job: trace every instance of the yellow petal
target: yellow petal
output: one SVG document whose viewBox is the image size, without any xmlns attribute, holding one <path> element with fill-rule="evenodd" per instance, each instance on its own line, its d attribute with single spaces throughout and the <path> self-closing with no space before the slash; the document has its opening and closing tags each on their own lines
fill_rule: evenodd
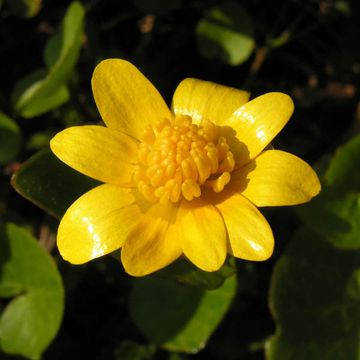
<svg viewBox="0 0 360 360">
<path fill-rule="evenodd" d="M 225 260 L 227 252 L 226 245 L 226 233 L 223 221 L 220 215 L 214 206 L 200 199 L 193 199 L 191 202 L 183 201 L 180 206 L 176 222 L 180 240 L 182 244 L 183 251 L 187 258 L 202 270 L 209 271 L 216 271 L 222 266 Z"/>
<path fill-rule="evenodd" d="M 110 128 L 123 131 L 141 140 L 141 138 L 147 125 L 152 124 L 160 120 L 167 119 L 172 120 L 172 114 L 161 96 L 156 89 L 146 77 L 133 65 L 125 60 L 115 59 L 109 59 L 101 62 L 95 69 L 92 79 L 92 86 L 94 98 L 102 118 L 106 125 Z"/>
<path fill-rule="evenodd" d="M 293 205 L 303 203 L 309 201 L 320 192 L 321 186 L 318 177 L 312 168 L 305 162 L 299 158 L 289 153 L 276 150 L 268 150 L 259 155 L 256 159 L 237 171 L 233 172 L 231 187 L 242 194 L 257 206 L 274 206 Z"/>
<path fill-rule="evenodd" d="M 203 120 L 209 120 L 217 124 L 223 124 L 230 116 L 233 112 L 248 101 L 250 95 L 248 92 L 206 81 L 189 78 L 182 81 L 178 86 L 174 94 L 172 105 L 173 112 L 177 115 L 188 115 L 192 117 L 194 123 L 199 124 Z"/>
<path fill-rule="evenodd" d="M 294 104 L 290 97 L 286 94 L 273 92 L 262 95 L 250 101 L 235 111 L 226 123 L 236 132 L 236 137 L 238 141 L 235 157 L 236 161 L 236 167 L 242 166 L 258 155 L 273 139 L 281 130 L 288 121 L 292 114 L 294 109 Z"/>
<path fill-rule="evenodd" d="M 140 217 L 138 223 L 129 234 L 123 247 L 121 253 L 121 257 L 124 268 L 130 275 L 137 276 L 143 276 L 156 271 L 166 266 L 178 258 L 182 253 L 176 231 L 173 230 L 177 210 L 171 202 L 167 204 L 155 204 L 145 213 Z"/>
<path fill-rule="evenodd" d="M 98 257 L 109 253 L 121 247 L 127 236 L 135 219 L 139 217 L 140 211 L 130 190 L 108 184 L 104 184 L 89 191 L 72 204 L 65 214 L 60 223 L 57 236 L 57 243 L 60 253 L 64 259 L 74 264 L 81 264 Z"/>
<path fill-rule="evenodd" d="M 274 246 L 274 240 L 271 228 L 266 220 L 256 207 L 241 195 L 232 191 L 224 191 L 218 194 L 214 193 L 207 197 L 207 200 L 211 201 L 221 213 L 223 217 L 227 231 L 229 243 L 228 242 L 229 251 L 232 255 L 238 258 L 254 261 L 262 261 L 268 259 L 272 254 Z"/>
<path fill-rule="evenodd" d="M 131 178 L 134 171 L 137 157 L 137 144 L 132 138 L 123 133 L 117 131 L 113 131 L 103 126 L 77 126 L 68 128 L 59 133 L 51 140 L 50 145 L 51 149 L 58 158 L 74 169 L 84 174 L 101 181 L 114 184 L 125 184 L 131 181 Z"/>
</svg>

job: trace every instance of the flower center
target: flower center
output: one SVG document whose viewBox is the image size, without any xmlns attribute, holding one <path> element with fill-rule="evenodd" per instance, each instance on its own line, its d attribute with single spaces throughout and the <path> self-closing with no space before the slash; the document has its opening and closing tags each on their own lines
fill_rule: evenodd
<svg viewBox="0 0 360 360">
<path fill-rule="evenodd" d="M 137 182 L 139 190 L 148 201 L 164 203 L 170 201 L 176 203 L 183 196 L 186 200 L 190 200 L 201 195 L 201 186 L 211 187 L 216 192 L 222 191 L 225 185 L 229 183 L 231 176 L 230 174 L 235 165 L 234 158 L 224 137 L 220 135 L 220 127 L 208 121 L 203 121 L 200 126 L 193 124 L 190 116 L 177 116 L 172 124 L 169 120 L 164 120 L 152 127 L 148 127 L 145 131 L 142 142 L 139 146 L 138 165 L 133 178 Z"/>
</svg>

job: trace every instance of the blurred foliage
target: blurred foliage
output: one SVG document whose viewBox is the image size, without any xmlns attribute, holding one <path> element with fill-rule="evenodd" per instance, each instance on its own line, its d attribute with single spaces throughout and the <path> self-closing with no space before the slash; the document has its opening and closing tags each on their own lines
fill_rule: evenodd
<svg viewBox="0 0 360 360">
<path fill-rule="evenodd" d="M 264 358 L 280 360 L 295 359 L 358 359 L 360 320 L 359 316 L 360 136 L 359 74 L 360 70 L 360 3 L 356 0 L 276 0 L 269 2 L 257 0 L 230 1 L 212 0 L 134 0 L 114 1 L 86 0 L 75 2 L 40 0 L 2 0 L 0 6 L 0 215 L 0 357 L 42 359 L 184 360 L 191 359 L 255 360 Z M 76 198 L 96 185 L 95 181 L 73 171 L 54 157 L 48 149 L 49 138 L 67 126 L 101 121 L 92 97 L 90 82 L 93 69 L 101 59 L 119 56 L 131 61 L 145 73 L 169 102 L 176 85 L 185 77 L 195 77 L 251 91 L 252 97 L 270 91 L 282 91 L 292 96 L 296 105 L 295 115 L 273 145 L 300 156 L 317 167 L 322 176 L 323 193 L 315 200 L 292 211 L 285 209 L 264 209 L 277 239 L 274 257 L 265 263 L 229 262 L 217 273 L 203 273 L 182 260 L 153 275 L 135 281 L 124 273 L 117 254 L 77 267 L 65 263 L 58 255 L 55 244 L 57 221 Z"/>
</svg>

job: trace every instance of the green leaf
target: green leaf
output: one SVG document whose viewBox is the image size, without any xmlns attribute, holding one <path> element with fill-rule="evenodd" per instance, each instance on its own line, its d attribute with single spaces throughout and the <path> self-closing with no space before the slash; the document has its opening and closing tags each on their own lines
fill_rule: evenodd
<svg viewBox="0 0 360 360">
<path fill-rule="evenodd" d="M 184 259 L 180 259 L 154 274 L 158 278 L 175 280 L 180 284 L 194 286 L 210 290 L 220 287 L 226 279 L 236 273 L 234 258 L 229 258 L 221 268 L 221 269 L 215 272 L 209 272 L 203 271 Z"/>
<path fill-rule="evenodd" d="M 315 233 L 303 228 L 297 235 L 275 267 L 271 282 L 270 295 L 270 304 L 277 326 L 276 335 L 269 340 L 267 348 L 267 360 L 320 360 L 358 359 L 360 342 L 359 338 L 360 324 L 360 291 L 359 285 L 360 251 L 345 251 L 334 248 L 325 240 Z"/>
<path fill-rule="evenodd" d="M 226 63 L 232 65 L 238 65 L 246 61 L 249 57 L 254 49 L 255 43 L 253 35 L 253 29 L 252 20 L 241 6 L 234 2 L 229 2 L 210 9 L 205 15 L 203 19 L 198 24 L 196 30 L 198 48 L 201 54 L 207 58 L 219 58 Z"/>
<path fill-rule="evenodd" d="M 22 101 L 26 103 L 27 99 L 30 99 L 30 106 L 29 104 L 23 107 L 20 114 L 25 118 L 29 118 L 40 115 L 60 106 L 68 101 L 70 97 L 69 91 L 65 85 L 57 87 L 50 92 L 42 94 L 42 96 L 36 96 L 36 92 L 41 88 L 46 80 L 47 76 L 31 84 L 22 95 Z M 22 81 L 26 81 L 29 79 L 26 78 Z M 19 86 L 22 86 L 22 83 L 19 83 Z M 33 73 L 28 76 L 32 77 Z M 35 96 L 33 97 L 34 92 Z"/>
<path fill-rule="evenodd" d="M 77 58 L 77 54 L 80 48 L 83 29 L 84 7 L 78 2 L 73 2 L 69 7 L 60 27 L 60 28 L 49 40 L 45 48 L 44 57 L 45 62 L 48 68 L 51 68 L 56 65 L 59 60 L 67 58 L 65 62 L 67 67 L 74 67 Z"/>
<path fill-rule="evenodd" d="M 342 192 L 349 192 L 350 190 L 360 192 L 360 169 L 358 165 L 360 164 L 360 135 L 357 135 L 344 145 L 337 150 L 329 166 L 325 176 L 326 184 L 331 187 L 333 187 Z"/>
<path fill-rule="evenodd" d="M 34 238 L 24 230 L 13 224 L 6 224 L 6 226 L 0 224 L 0 267 L 1 271 L 0 284 L 0 297 L 14 297 L 4 309 L 0 317 L 0 349 L 9 354 L 17 354 L 33 359 L 38 359 L 57 333 L 63 316 L 64 300 L 64 293 L 61 278 L 53 261 L 46 251 L 39 246 Z"/>
<path fill-rule="evenodd" d="M 351 140 L 344 146 L 339 149 L 331 161 L 325 175 L 322 193 L 308 204 L 297 208 L 297 212 L 305 224 L 313 230 L 325 236 L 336 247 L 347 249 L 360 249 L 360 166 L 360 134 Z"/>
<path fill-rule="evenodd" d="M 11 13 L 17 16 L 25 18 L 30 18 L 36 16 L 39 12 L 41 8 L 42 2 L 42 0 L 9 0 L 8 3 Z"/>
<path fill-rule="evenodd" d="M 84 20 L 84 8 L 79 2 L 73 2 L 69 7 L 58 32 L 49 41 L 46 47 L 44 57 L 48 69 L 39 70 L 29 75 L 20 81 L 15 87 L 13 98 L 17 112 L 24 117 L 33 117 L 41 114 L 61 105 L 68 100 L 69 96 L 66 84 L 78 58 L 81 46 L 81 40 L 83 32 Z"/>
<path fill-rule="evenodd" d="M 198 287 L 181 285 L 171 280 L 156 278 L 152 276 L 136 279 L 134 285 L 130 300 L 130 312 L 135 323 L 152 344 L 159 345 L 168 350 L 195 353 L 204 347 L 208 339 L 217 327 L 229 308 L 231 304 L 236 291 L 236 276 L 234 275 L 226 280 L 221 287 L 215 290 L 206 290 Z"/>
<path fill-rule="evenodd" d="M 80 196 L 91 189 L 100 184 L 100 183 L 90 178 L 75 171 L 56 158 L 49 149 L 44 149 L 33 156 L 22 165 L 18 172 L 15 173 L 12 179 L 12 186 L 23 196 L 52 215 L 60 219 L 63 215 L 68 207 Z"/>
<path fill-rule="evenodd" d="M 14 159 L 17 155 L 20 149 L 21 141 L 21 136 L 20 129 L 16 123 L 10 118 L 4 114 L 0 112 L 0 164 L 4 164 Z"/>
</svg>

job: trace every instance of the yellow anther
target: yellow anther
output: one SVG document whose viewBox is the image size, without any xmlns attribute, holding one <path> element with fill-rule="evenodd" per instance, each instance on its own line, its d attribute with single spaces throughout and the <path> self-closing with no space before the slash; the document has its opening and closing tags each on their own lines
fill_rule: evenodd
<svg viewBox="0 0 360 360">
<path fill-rule="evenodd" d="M 162 182 L 164 176 L 164 172 L 161 168 L 157 168 L 153 175 L 151 176 L 150 181 L 151 185 L 155 187 L 159 186 Z"/>
<path fill-rule="evenodd" d="M 210 175 L 211 169 L 211 165 L 198 155 L 197 155 L 193 157 L 193 159 L 197 167 L 198 172 L 199 176 L 199 183 L 202 184 L 203 184 Z"/>
<path fill-rule="evenodd" d="M 220 137 L 218 141 L 217 147 L 218 153 L 218 157 L 219 161 L 223 160 L 225 157 L 229 149 L 229 146 L 228 146 L 225 138 L 224 137 Z"/>
<path fill-rule="evenodd" d="M 171 191 L 170 200 L 173 202 L 177 202 L 179 200 L 181 193 L 181 188 L 179 184 L 177 183 L 176 182 Z"/>
<path fill-rule="evenodd" d="M 147 159 L 149 154 L 149 151 L 146 144 L 142 143 L 141 142 L 138 154 L 138 158 L 140 162 L 144 165 L 148 164 L 147 163 Z"/>
<path fill-rule="evenodd" d="M 211 168 L 211 173 L 213 174 L 217 172 L 219 166 L 217 153 L 216 149 L 210 149 L 206 154 L 210 162 Z"/>
<path fill-rule="evenodd" d="M 176 168 L 176 164 L 173 161 L 169 160 L 171 161 L 169 165 L 166 167 L 165 172 L 167 178 L 170 179 L 173 177 L 177 167 Z"/>
<path fill-rule="evenodd" d="M 199 185 L 194 181 L 190 179 L 188 179 L 183 182 L 181 190 L 182 190 L 182 193 L 185 199 L 190 201 L 191 200 L 195 197 L 199 197 L 201 195 L 201 191 Z"/>
<path fill-rule="evenodd" d="M 210 180 L 205 183 L 205 185 L 209 186 L 216 192 L 221 192 L 228 183 L 230 182 L 231 176 L 229 172 L 224 172 L 224 173 L 214 180 Z"/>
<path fill-rule="evenodd" d="M 153 188 L 152 189 L 149 185 L 145 184 L 142 188 L 141 192 L 144 196 L 149 202 L 157 202 L 158 200 L 159 199 L 155 196 Z"/>
<path fill-rule="evenodd" d="M 220 136 L 221 131 L 220 127 L 208 121 L 203 121 L 200 125 L 192 124 L 191 116 L 177 116 L 173 122 L 166 120 L 161 120 L 152 128 L 146 128 L 142 142 L 139 146 L 138 165 L 133 177 L 138 186 L 138 190 L 148 201 L 164 203 L 170 201 L 175 203 L 179 201 L 181 197 L 189 201 L 201 195 L 201 186 L 208 186 L 217 192 L 222 191 L 231 178 L 230 173 L 235 168 L 235 162 L 225 137 Z"/>
<path fill-rule="evenodd" d="M 225 159 L 220 164 L 217 172 L 219 173 L 226 172 L 224 171 L 229 172 L 233 171 L 233 170 L 235 166 L 235 161 L 232 153 L 230 152 L 229 151 L 226 155 Z"/>
</svg>

